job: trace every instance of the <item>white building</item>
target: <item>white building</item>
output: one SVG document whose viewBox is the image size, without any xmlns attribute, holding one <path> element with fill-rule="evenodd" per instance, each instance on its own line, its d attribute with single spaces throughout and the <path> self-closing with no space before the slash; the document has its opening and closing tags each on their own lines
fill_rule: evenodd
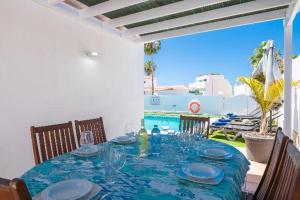
<svg viewBox="0 0 300 200">
<path fill-rule="evenodd" d="M 145 90 L 150 89 L 151 89 L 152 85 L 152 80 L 151 76 L 144 76 L 144 88 Z M 155 76 L 153 82 L 154 80 L 154 86 L 156 89 L 157 85 L 157 79 Z"/>
<path fill-rule="evenodd" d="M 251 96 L 252 94 L 251 90 L 248 85 L 244 84 L 236 84 L 233 89 L 234 91 L 234 96 L 242 95 Z"/>
<path fill-rule="evenodd" d="M 155 93 L 159 95 L 174 95 L 183 94 L 187 94 L 189 90 L 187 86 L 183 85 L 172 85 L 170 86 L 159 86 L 155 87 Z M 145 90 L 147 94 L 151 92 L 151 89 Z"/>
<path fill-rule="evenodd" d="M 196 77 L 196 82 L 192 83 L 189 84 L 189 88 L 191 92 L 192 91 L 199 90 L 200 94 L 204 96 L 213 96 L 222 95 L 228 97 L 232 96 L 232 87 L 230 83 L 227 79 L 225 79 L 224 75 L 215 73 L 209 73 L 211 74 L 204 75 L 200 75 Z"/>
</svg>

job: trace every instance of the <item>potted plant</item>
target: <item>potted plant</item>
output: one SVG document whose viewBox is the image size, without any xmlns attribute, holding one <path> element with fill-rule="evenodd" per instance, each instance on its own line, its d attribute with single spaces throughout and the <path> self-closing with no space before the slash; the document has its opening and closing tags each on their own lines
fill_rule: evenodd
<svg viewBox="0 0 300 200">
<path fill-rule="evenodd" d="M 250 78 L 244 77 L 237 78 L 242 82 L 248 85 L 252 91 L 253 97 L 259 106 L 261 111 L 261 119 L 260 124 L 259 131 L 247 132 L 243 133 L 243 138 L 245 139 L 247 155 L 249 159 L 257 162 L 266 163 L 270 155 L 273 145 L 275 134 L 269 132 L 269 126 L 268 119 L 267 114 L 268 116 L 269 111 L 277 107 L 281 103 L 283 95 L 283 90 L 284 82 L 282 79 L 274 82 L 265 90 L 265 86 L 264 82 L 258 79 L 251 77 Z"/>
</svg>

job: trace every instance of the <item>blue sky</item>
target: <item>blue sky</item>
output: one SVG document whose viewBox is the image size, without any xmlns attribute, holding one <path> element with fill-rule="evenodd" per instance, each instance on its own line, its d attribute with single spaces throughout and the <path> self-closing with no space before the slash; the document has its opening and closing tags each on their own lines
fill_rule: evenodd
<svg viewBox="0 0 300 200">
<path fill-rule="evenodd" d="M 245 75 L 248 76 L 252 73 L 252 66 L 250 65 L 249 58 L 252 54 L 253 50 L 259 45 L 261 41 L 272 39 L 275 41 L 275 46 L 283 53 L 283 20 L 277 20 L 275 21 L 267 22 L 256 24 L 203 33 L 162 40 L 162 48 L 154 58 L 157 68 L 155 75 L 158 79 L 158 85 L 168 85 L 187 84 L 194 81 L 195 77 L 200 74 L 212 73 L 221 73 L 234 84 L 237 76 Z M 300 54 L 300 17 L 299 13 L 294 22 L 293 43 L 293 54 Z"/>
</svg>

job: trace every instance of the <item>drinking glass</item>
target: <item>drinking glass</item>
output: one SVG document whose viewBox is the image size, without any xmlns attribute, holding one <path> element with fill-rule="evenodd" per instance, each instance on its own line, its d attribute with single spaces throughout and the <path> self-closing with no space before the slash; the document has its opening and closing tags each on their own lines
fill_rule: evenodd
<svg viewBox="0 0 300 200">
<path fill-rule="evenodd" d="M 102 151 L 101 153 L 103 154 L 104 166 L 104 173 L 106 181 L 108 184 L 112 184 L 113 182 L 112 175 L 113 173 L 111 165 L 110 151 L 111 145 L 108 143 L 106 143 L 102 145 Z"/>
<path fill-rule="evenodd" d="M 196 123 L 194 126 L 194 131 L 193 132 L 197 139 L 199 140 L 203 139 L 203 131 L 202 133 L 203 130 L 202 125 L 200 123 Z"/>
<path fill-rule="evenodd" d="M 197 148 L 197 146 L 200 145 L 201 139 L 202 141 L 201 125 L 200 123 L 195 123 L 192 128 L 191 142 L 191 146 L 195 148 L 196 150 Z"/>
<path fill-rule="evenodd" d="M 114 184 L 114 178 L 115 172 L 116 172 L 123 168 L 126 162 L 126 155 L 125 150 L 123 146 L 118 146 L 112 145 L 106 144 L 108 145 L 104 145 L 104 163 L 105 177 L 108 184 Z"/>
<path fill-rule="evenodd" d="M 186 132 L 182 132 L 178 135 L 179 139 L 178 137 L 179 141 L 179 145 L 183 153 L 187 152 L 188 151 L 191 144 L 191 137 L 190 133 L 185 131 Z"/>
<path fill-rule="evenodd" d="M 89 146 L 94 144 L 94 137 L 92 132 L 90 131 L 82 131 L 80 135 L 80 145 L 83 146 Z"/>
<path fill-rule="evenodd" d="M 178 144 L 180 148 L 181 152 L 181 155 L 180 156 L 182 157 L 180 162 L 182 163 L 186 163 L 187 161 L 187 157 L 189 156 L 187 156 L 191 143 L 191 136 L 189 132 L 181 132 L 178 136 Z"/>
<path fill-rule="evenodd" d="M 126 155 L 125 151 L 124 146 L 119 145 L 117 146 L 113 146 L 112 145 L 110 154 L 111 156 L 111 165 L 114 170 L 117 171 L 121 170 L 124 166 L 126 162 Z"/>
</svg>

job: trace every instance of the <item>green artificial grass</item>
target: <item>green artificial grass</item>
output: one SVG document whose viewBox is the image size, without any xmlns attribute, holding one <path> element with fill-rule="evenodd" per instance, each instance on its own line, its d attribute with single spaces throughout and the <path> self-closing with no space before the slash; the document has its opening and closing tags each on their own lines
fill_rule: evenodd
<svg viewBox="0 0 300 200">
<path fill-rule="evenodd" d="M 214 133 L 208 137 L 210 138 L 210 139 L 221 142 L 227 144 L 228 144 L 235 147 L 245 147 L 245 142 L 243 138 L 241 137 L 237 138 L 235 141 L 231 141 L 227 140 L 223 133 L 221 132 L 223 131 L 214 131 Z M 231 135 L 234 136 L 234 134 Z"/>
</svg>

